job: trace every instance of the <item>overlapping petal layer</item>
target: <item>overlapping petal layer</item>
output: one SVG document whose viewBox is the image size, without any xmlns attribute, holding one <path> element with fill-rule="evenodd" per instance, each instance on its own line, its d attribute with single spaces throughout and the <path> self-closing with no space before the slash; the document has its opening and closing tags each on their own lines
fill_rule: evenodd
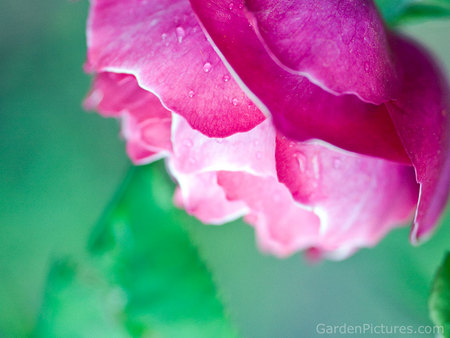
<svg viewBox="0 0 450 338">
<path fill-rule="evenodd" d="M 409 161 L 385 107 L 366 104 L 353 95 L 335 96 L 315 85 L 302 75 L 289 73 L 274 62 L 248 21 L 243 1 L 235 1 L 231 11 L 228 1 L 198 0 L 191 0 L 192 7 L 198 16 L 210 38 L 231 67 L 234 75 L 242 81 L 250 96 L 255 96 L 262 110 L 270 113 L 278 129 L 287 136 L 301 141 L 312 138 L 322 139 L 344 149 L 405 163 Z"/>
<path fill-rule="evenodd" d="M 399 76 L 394 57 L 390 50 L 388 39 L 382 20 L 373 2 L 365 0 L 324 0 L 320 1 L 310 0 L 299 1 L 275 0 L 246 0 L 245 3 L 249 18 L 267 51 L 285 69 L 305 76 L 322 87 L 337 94 L 352 93 L 371 103 L 380 104 L 394 98 L 400 87 Z"/>
<path fill-rule="evenodd" d="M 135 75 L 141 87 L 156 94 L 167 108 L 185 117 L 194 128 L 211 137 L 221 137 L 249 130 L 264 120 L 264 116 L 239 87 L 206 39 L 187 0 L 169 0 L 153 1 L 131 0 L 92 0 L 88 28 L 88 51 L 87 70 L 99 72 L 108 71 Z"/>
<path fill-rule="evenodd" d="M 291 141 L 282 136 L 277 137 L 273 125 L 266 121 L 249 132 L 220 139 L 209 138 L 192 129 L 184 119 L 174 114 L 172 132 L 173 152 L 170 158 L 170 171 L 180 185 L 180 190 L 177 194 L 178 203 L 204 222 L 216 224 L 218 220 L 231 220 L 244 214 L 247 221 L 255 227 L 259 245 L 262 249 L 279 256 L 284 257 L 302 249 L 314 248 L 331 257 L 344 258 L 359 248 L 374 245 L 392 228 L 403 224 L 410 219 L 417 202 L 418 190 L 412 167 L 380 159 L 344 152 L 326 145 Z M 218 211 L 230 210 L 228 217 Z"/>
<path fill-rule="evenodd" d="M 395 225 L 403 224 L 409 220 L 416 205 L 418 194 L 418 186 L 415 180 L 413 168 L 381 159 L 349 153 L 322 144 L 293 142 L 280 135 L 277 139 L 276 159 L 278 179 L 289 188 L 295 200 L 300 203 L 311 207 L 321 218 L 321 232 L 324 236 L 321 240 L 319 250 L 340 251 L 348 253 L 361 246 L 370 246 L 376 243 Z"/>
<path fill-rule="evenodd" d="M 377 24 L 378 16 L 371 11 L 372 2 L 367 2 L 364 8 L 359 1 L 325 1 L 320 3 L 283 1 L 275 2 L 262 0 L 236 1 L 231 9 L 226 1 L 209 1 L 191 0 L 193 7 L 211 40 L 232 69 L 248 90 L 259 99 L 262 109 L 270 112 L 278 129 L 285 135 L 298 140 L 313 138 L 324 140 L 343 149 L 396 161 L 407 164 L 412 162 L 416 170 L 418 182 L 422 184 L 419 204 L 412 236 L 413 241 L 433 229 L 448 200 L 450 175 L 448 146 L 450 133 L 447 113 L 449 109 L 448 87 L 429 55 L 392 32 L 387 33 Z M 388 101 L 378 106 L 365 103 L 351 95 L 334 96 L 323 90 L 301 75 L 304 66 L 310 61 L 314 74 L 321 73 L 316 66 L 324 65 L 318 51 L 318 60 L 309 60 L 304 49 L 311 50 L 308 44 L 302 46 L 301 41 L 309 41 L 308 29 L 314 27 L 315 17 L 305 21 L 303 25 L 305 35 L 283 35 L 295 30 L 293 12 L 309 6 L 315 9 L 314 15 L 322 16 L 328 10 L 344 5 L 347 11 L 328 11 L 328 17 L 333 19 L 343 34 L 334 35 L 340 45 L 345 37 L 344 31 L 352 22 L 339 23 L 339 15 L 342 20 L 352 15 L 348 9 L 353 6 L 356 13 L 363 11 L 363 23 L 372 22 L 372 28 L 378 25 L 381 31 L 376 34 L 361 35 L 366 38 L 367 45 L 385 48 L 376 61 L 372 60 L 374 56 L 364 43 L 358 40 L 358 33 L 347 52 L 359 53 L 360 59 L 373 64 L 376 75 L 374 81 L 383 77 L 383 64 L 388 89 L 391 82 L 397 82 L 393 89 L 378 91 L 391 94 L 376 102 Z M 320 39 L 320 34 L 334 34 L 325 28 L 314 33 L 315 40 Z M 361 69 L 355 62 L 352 72 L 357 75 Z M 370 102 L 368 97 L 358 93 L 356 82 L 354 93 Z M 348 80 L 350 75 L 339 78 L 347 84 L 353 83 Z M 344 64 L 353 60 L 350 56 L 339 61 Z M 396 64 L 398 69 L 392 74 L 390 66 Z M 293 11 L 282 13 L 284 9 L 292 7 Z M 273 20 L 279 20 L 287 24 L 275 24 Z M 370 42 L 371 35 L 377 43 Z M 240 57 L 241 53 L 252 57 Z M 287 71 L 287 67 L 299 72 Z M 343 70 L 336 66 L 337 73 Z M 326 76 L 320 79 L 327 82 Z M 321 51 L 327 55 L 325 48 Z"/>
<path fill-rule="evenodd" d="M 417 181 L 421 184 L 420 198 L 410 239 L 415 242 L 422 237 L 427 236 L 435 226 L 445 207 L 449 197 L 450 181 L 450 89 L 439 68 L 428 53 L 413 42 L 396 36 L 393 44 L 397 53 L 403 61 L 405 72 L 404 88 L 400 97 L 396 100 L 387 104 L 389 112 L 407 152 L 416 170 Z"/>
</svg>

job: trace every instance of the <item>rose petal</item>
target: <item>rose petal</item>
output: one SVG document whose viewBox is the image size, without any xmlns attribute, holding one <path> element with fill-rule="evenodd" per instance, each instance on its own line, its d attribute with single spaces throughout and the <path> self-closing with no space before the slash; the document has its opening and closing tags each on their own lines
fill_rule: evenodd
<svg viewBox="0 0 450 338">
<path fill-rule="evenodd" d="M 312 83 L 305 77 L 287 72 L 278 66 L 268 54 L 248 22 L 242 1 L 233 1 L 234 7 L 230 10 L 229 2 L 222 0 L 209 1 L 191 0 L 192 6 L 207 33 L 243 87 L 263 111 L 270 112 L 277 128 L 286 135 L 300 141 L 312 138 L 319 138 L 344 149 L 406 163 L 410 163 L 388 114 L 385 108 L 364 103 L 353 95 L 334 96 Z"/>
<path fill-rule="evenodd" d="M 283 137 L 275 138 L 275 131 L 268 120 L 249 132 L 220 139 L 209 138 L 192 129 L 184 119 L 174 114 L 173 133 L 174 153 L 170 160 L 170 170 L 180 183 L 180 191 L 177 198 L 188 211 L 206 223 L 215 223 L 245 214 L 246 221 L 254 226 L 260 248 L 283 258 L 299 250 L 313 248 L 334 259 L 343 259 L 362 247 L 374 245 L 391 229 L 407 221 L 412 215 L 418 195 L 418 187 L 414 178 L 414 170 L 410 167 L 379 159 L 355 154 L 317 144 L 292 142 Z M 264 156 L 253 156 L 263 149 L 269 149 Z M 245 203 L 230 207 L 225 201 Z M 279 176 L 274 170 L 275 165 Z"/>
<path fill-rule="evenodd" d="M 152 151 L 143 146 L 138 142 L 132 140 L 127 142 L 126 147 L 126 151 L 128 156 L 134 164 L 138 165 L 142 165 L 150 163 L 159 159 L 164 155 L 158 152 Z"/>
<path fill-rule="evenodd" d="M 157 97 L 151 93 L 139 87 L 136 80 L 133 75 L 104 72 L 97 75 L 94 81 L 92 89 L 85 102 L 86 109 L 95 109 L 105 116 L 118 117 L 122 117 L 122 133 L 127 141 L 127 152 L 129 156 L 135 164 L 143 164 L 148 163 L 167 155 L 171 148 L 171 112 L 164 108 Z"/>
<path fill-rule="evenodd" d="M 405 70 L 405 86 L 403 92 L 397 100 L 387 105 L 389 111 L 407 152 L 416 170 L 417 181 L 421 184 L 420 198 L 410 239 L 415 242 L 422 237 L 430 235 L 443 212 L 448 199 L 450 187 L 450 92 L 449 87 L 435 63 L 430 55 L 412 42 L 396 36 L 395 43 L 396 52 L 401 56 Z"/>
<path fill-rule="evenodd" d="M 174 114 L 173 119 L 172 132 L 173 154 L 173 164 L 177 170 L 186 173 L 227 170 L 232 171 L 244 171 L 258 175 L 276 177 L 275 160 L 275 133 L 271 121 L 267 120 L 248 132 L 235 134 L 225 138 L 210 138 L 193 129 L 181 116 Z"/>
<path fill-rule="evenodd" d="M 382 20 L 373 2 L 365 0 L 324 0 L 320 1 L 312 0 L 295 1 L 279 0 L 245 0 L 249 19 L 253 23 L 260 40 L 277 63 L 289 71 L 306 76 L 313 82 L 334 93 L 353 93 L 367 102 L 380 104 L 393 98 L 398 91 L 400 83 Z"/>
<path fill-rule="evenodd" d="M 194 128 L 211 137 L 222 137 L 249 130 L 264 120 L 264 116 L 250 101 L 231 77 L 229 73 L 206 39 L 200 28 L 187 0 L 163 0 L 159 1 L 123 0 L 92 0 L 88 28 L 88 55 L 87 70 L 106 71 L 135 74 L 141 87 L 154 93 L 159 97 L 167 108 L 185 117 Z"/>
<path fill-rule="evenodd" d="M 277 138 L 276 159 L 279 180 L 287 186 L 296 200 L 304 205 L 311 207 L 321 218 L 321 233 L 323 237 L 316 247 L 326 251 L 337 251 L 349 253 L 353 252 L 355 248 L 374 245 L 391 229 L 407 221 L 412 214 L 416 204 L 418 193 L 418 187 L 415 181 L 413 168 L 407 166 L 380 159 L 345 152 L 325 146 L 325 144 L 292 142 L 281 136 Z"/>
<path fill-rule="evenodd" d="M 243 216 L 248 210 L 247 206 L 241 201 L 231 201 L 227 199 L 223 190 L 217 183 L 217 172 L 206 172 L 187 174 L 178 171 L 169 159 L 167 167 L 177 182 L 179 186 L 176 191 L 174 199 L 177 205 L 184 208 L 190 214 L 196 217 L 205 224 L 222 224 L 236 219 Z"/>
<path fill-rule="evenodd" d="M 246 221 L 254 226 L 259 246 L 262 250 L 281 257 L 289 256 L 299 250 L 307 248 L 317 242 L 319 234 L 320 224 L 319 218 L 313 213 L 296 204 L 288 190 L 273 177 L 261 177 L 242 172 L 234 172 L 220 171 L 218 175 L 218 183 L 225 190 L 227 198 L 232 201 L 244 201 L 251 211 L 246 217 Z"/>
</svg>

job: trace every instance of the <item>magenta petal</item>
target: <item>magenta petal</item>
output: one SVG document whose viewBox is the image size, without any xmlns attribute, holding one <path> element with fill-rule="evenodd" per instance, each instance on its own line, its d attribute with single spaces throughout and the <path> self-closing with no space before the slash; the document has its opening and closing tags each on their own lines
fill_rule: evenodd
<svg viewBox="0 0 450 338">
<path fill-rule="evenodd" d="M 364 103 L 353 95 L 336 96 L 325 91 L 311 82 L 306 77 L 285 71 L 276 64 L 267 52 L 247 20 L 242 1 L 234 1 L 234 7 L 230 10 L 229 1 L 210 1 L 191 0 L 192 6 L 210 37 L 243 86 L 260 106 L 262 110 L 270 113 L 278 129 L 287 136 L 301 141 L 312 138 L 319 138 L 344 149 L 406 163 L 410 161 L 403 148 L 389 115 L 384 107 Z"/>
<path fill-rule="evenodd" d="M 127 112 L 132 115 L 140 122 L 149 118 L 171 118 L 171 112 L 164 108 L 160 103 L 156 96 L 142 89 L 138 84 L 135 77 L 128 74 L 124 74 L 107 72 L 103 72 L 96 75 L 90 92 L 84 102 L 84 106 L 88 109 L 96 109 L 101 115 L 108 116 L 119 117 L 123 112 Z"/>
<path fill-rule="evenodd" d="M 249 130 L 264 120 L 264 116 L 250 101 L 232 78 L 220 59 L 207 41 L 193 13 L 187 0 L 172 1 L 168 0 L 155 1 L 127 0 L 93 0 L 91 7 L 88 28 L 88 56 L 87 69 L 99 72 L 104 71 L 134 74 L 138 80 L 141 87 L 156 94 L 167 108 L 185 117 L 194 128 L 211 137 L 222 137 Z"/>
<path fill-rule="evenodd" d="M 380 104 L 393 98 L 397 91 L 400 83 L 382 20 L 373 2 L 365 0 L 305 0 L 299 1 L 277 0 L 245 0 L 248 11 L 249 20 L 255 25 L 258 35 L 268 51 L 278 64 L 289 71 L 307 76 L 312 82 L 316 83 L 330 91 L 338 94 L 353 93 L 369 103 Z"/>
<path fill-rule="evenodd" d="M 418 187 L 414 177 L 414 171 L 411 167 L 376 158 L 349 153 L 331 149 L 324 145 L 313 143 L 298 143 L 290 141 L 283 137 L 278 137 L 276 153 L 278 179 L 287 186 L 296 200 L 303 205 L 311 207 L 321 219 L 321 232 L 323 236 L 316 248 L 326 251 L 340 251 L 348 255 L 358 247 L 375 245 L 389 230 L 406 222 L 411 217 L 417 201 Z"/>
<path fill-rule="evenodd" d="M 450 184 L 450 90 L 441 72 L 427 52 L 410 41 L 399 37 L 395 37 L 395 47 L 405 69 L 405 87 L 398 100 L 387 104 L 388 109 L 408 154 L 416 170 L 417 181 L 421 184 L 420 198 L 411 236 L 411 240 L 415 242 L 422 237 L 430 234 L 444 210 L 449 196 Z"/>
</svg>

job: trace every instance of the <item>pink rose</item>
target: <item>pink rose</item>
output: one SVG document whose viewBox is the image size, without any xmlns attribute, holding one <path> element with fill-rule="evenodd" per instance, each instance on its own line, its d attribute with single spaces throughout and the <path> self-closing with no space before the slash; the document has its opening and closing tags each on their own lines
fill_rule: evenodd
<svg viewBox="0 0 450 338">
<path fill-rule="evenodd" d="M 285 0 L 92 0 L 88 26 L 88 51 L 87 70 L 97 73 L 92 90 L 86 101 L 88 107 L 97 109 L 101 114 L 121 118 L 129 156 L 137 164 L 147 163 L 165 156 L 168 169 L 178 184 L 174 201 L 205 223 L 219 224 L 241 217 L 254 227 L 260 249 L 282 257 L 304 249 L 310 253 L 338 259 L 346 257 L 362 247 L 373 246 L 390 230 L 414 219 L 411 236 L 413 242 L 430 234 L 445 207 L 449 193 L 449 98 L 447 85 L 432 59 L 421 47 L 385 27 L 372 1 L 360 0 L 289 1 Z"/>
</svg>

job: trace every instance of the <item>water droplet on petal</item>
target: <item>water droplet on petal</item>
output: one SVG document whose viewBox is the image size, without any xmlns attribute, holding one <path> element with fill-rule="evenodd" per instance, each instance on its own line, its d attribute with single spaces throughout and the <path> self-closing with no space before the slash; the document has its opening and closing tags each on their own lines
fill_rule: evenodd
<svg viewBox="0 0 450 338">
<path fill-rule="evenodd" d="M 228 82 L 230 80 L 230 76 L 227 74 L 223 76 L 223 80 L 224 82 Z"/>
<path fill-rule="evenodd" d="M 166 33 L 162 33 L 164 34 L 161 34 L 161 39 L 164 40 L 167 38 L 167 34 Z"/>
<path fill-rule="evenodd" d="M 233 10 L 234 6 L 234 3 L 231 2 L 229 5 L 229 10 Z"/>
<path fill-rule="evenodd" d="M 188 92 L 188 95 L 191 99 L 195 94 L 195 92 L 191 90 L 191 91 Z"/>
<path fill-rule="evenodd" d="M 235 106 L 237 106 L 238 102 L 239 101 L 235 98 L 232 99 L 232 104 Z"/>
<path fill-rule="evenodd" d="M 364 65 L 364 69 L 367 73 L 368 72 L 370 67 L 368 62 L 365 62 Z"/>
<path fill-rule="evenodd" d="M 185 31 L 182 27 L 178 26 L 177 28 L 176 26 L 176 33 L 178 41 L 178 43 L 181 43 L 183 39 L 185 36 Z"/>
<path fill-rule="evenodd" d="M 211 63 L 207 62 L 206 62 L 203 67 L 203 71 L 207 73 L 210 72 L 210 71 L 212 67 Z"/>
</svg>

